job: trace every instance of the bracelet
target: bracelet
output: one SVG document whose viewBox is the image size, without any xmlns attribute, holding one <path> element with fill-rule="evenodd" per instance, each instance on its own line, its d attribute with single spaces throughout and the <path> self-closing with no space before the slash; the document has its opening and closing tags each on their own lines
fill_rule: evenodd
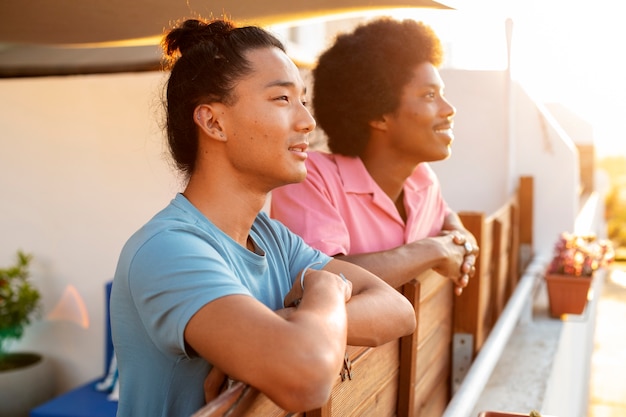
<svg viewBox="0 0 626 417">
<path fill-rule="evenodd" d="M 313 266 L 318 265 L 322 263 L 321 261 L 316 261 L 318 262 L 314 262 L 306 266 L 302 271 L 300 279 L 300 282 L 303 293 L 304 291 L 304 276 L 306 271 Z"/>
</svg>

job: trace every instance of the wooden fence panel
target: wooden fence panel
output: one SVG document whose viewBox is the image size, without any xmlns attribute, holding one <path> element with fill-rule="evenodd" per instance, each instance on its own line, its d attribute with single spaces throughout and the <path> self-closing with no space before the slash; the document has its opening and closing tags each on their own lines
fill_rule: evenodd
<svg viewBox="0 0 626 417">
<path fill-rule="evenodd" d="M 416 330 L 410 335 L 405 336 L 400 339 L 400 357 L 397 416 L 409 416 L 411 411 L 415 408 L 415 390 L 416 372 L 418 353 L 418 336 L 420 332 L 420 297 L 422 290 L 427 288 L 420 281 L 413 279 L 402 287 L 402 292 L 412 305 L 416 315 Z"/>
<path fill-rule="evenodd" d="M 419 332 L 417 340 L 417 360 L 412 387 L 414 391 L 414 403 L 407 416 L 414 417 L 438 417 L 442 415 L 450 395 L 451 347 L 452 342 L 453 302 L 454 295 L 452 282 L 431 270 L 419 275 L 418 280 L 422 286 L 420 293 L 419 316 Z M 442 398 L 446 401 L 429 404 L 433 398 Z M 439 408 L 437 404 L 444 404 Z"/>
<path fill-rule="evenodd" d="M 532 177 L 521 177 L 517 192 L 495 212 L 488 216 L 480 212 L 464 212 L 458 213 L 466 227 L 474 234 L 480 247 L 480 252 L 476 266 L 476 274 L 461 296 L 455 300 L 454 333 L 471 335 L 473 339 L 473 356 L 477 354 L 503 310 L 532 255 L 532 211 L 533 181 Z"/>
<path fill-rule="evenodd" d="M 472 336 L 473 351 L 474 355 L 481 347 L 493 323 L 489 307 L 489 300 L 491 296 L 492 256 L 491 224 L 486 221 L 485 213 L 479 212 L 461 212 L 459 215 L 465 226 L 475 237 L 480 248 L 477 260 L 475 264 L 476 270 L 475 274 L 461 295 L 454 300 L 454 315 L 453 332 Z"/>
</svg>

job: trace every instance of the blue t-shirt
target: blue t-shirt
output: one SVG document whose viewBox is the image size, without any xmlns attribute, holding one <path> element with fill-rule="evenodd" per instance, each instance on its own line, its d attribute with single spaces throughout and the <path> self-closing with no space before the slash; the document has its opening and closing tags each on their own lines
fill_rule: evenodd
<svg viewBox="0 0 626 417">
<path fill-rule="evenodd" d="M 183 331 L 191 317 L 204 305 L 226 295 L 239 294 L 252 296 L 272 310 L 282 309 L 284 297 L 289 291 L 298 272 L 312 262 L 321 261 L 317 268 L 322 268 L 331 258 L 312 248 L 281 224 L 261 212 L 254 221 L 250 235 L 256 245 L 254 253 L 241 246 L 214 225 L 189 202 L 181 193 L 172 202 L 131 237 L 122 250 L 115 274 L 110 303 L 112 335 L 119 368 L 120 386 L 118 417 L 158 416 L 189 416 L 204 405 L 203 382 L 211 367 L 205 360 L 186 350 Z"/>
</svg>

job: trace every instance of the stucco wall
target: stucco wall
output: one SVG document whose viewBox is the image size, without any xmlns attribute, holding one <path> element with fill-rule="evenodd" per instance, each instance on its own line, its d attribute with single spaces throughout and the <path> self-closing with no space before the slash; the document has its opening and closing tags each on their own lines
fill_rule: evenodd
<svg viewBox="0 0 626 417">
<path fill-rule="evenodd" d="M 121 247 L 130 234 L 170 200 L 179 184 L 164 156 L 163 137 L 159 126 L 161 73 L 0 80 L 0 143 L 0 188 L 3 197 L 0 207 L 0 264 L 9 265 L 18 247 L 33 254 L 32 280 L 42 290 L 44 307 L 41 319 L 26 329 L 25 338 L 12 348 L 43 352 L 53 359 L 59 392 L 103 374 L 103 341 L 104 283 L 112 278 Z M 90 324 L 83 326 L 80 307 L 83 301 Z M 56 319 L 48 318 L 54 310 Z"/>
</svg>

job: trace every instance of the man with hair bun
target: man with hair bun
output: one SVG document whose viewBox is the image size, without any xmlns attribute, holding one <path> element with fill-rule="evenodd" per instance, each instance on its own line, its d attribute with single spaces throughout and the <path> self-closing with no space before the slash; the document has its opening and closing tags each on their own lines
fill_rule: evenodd
<svg viewBox="0 0 626 417">
<path fill-rule="evenodd" d="M 133 235 L 123 247 L 115 273 L 110 304 L 113 341 L 119 369 L 120 393 L 117 417 L 190 416 L 205 404 L 204 380 L 212 369 L 259 389 L 283 409 L 296 412 L 317 408 L 326 402 L 343 363 L 346 344 L 376 346 L 413 332 L 416 320 L 411 305 L 391 287 L 371 273 L 351 263 L 335 260 L 312 247 L 262 211 L 268 193 L 276 187 L 304 180 L 309 133 L 316 125 L 305 105 L 305 87 L 298 70 L 276 38 L 259 27 L 237 27 L 229 21 L 189 19 L 169 32 L 162 43 L 171 63 L 166 95 L 167 133 L 170 155 L 187 181 L 183 191 Z"/>
<path fill-rule="evenodd" d="M 333 45 L 321 55 L 313 72 L 313 108 L 318 124 L 327 135 L 330 153 L 310 152 L 306 161 L 307 177 L 303 182 L 287 185 L 272 192 L 271 216 L 282 222 L 312 246 L 328 254 L 364 267 L 382 278 L 396 289 L 426 270 L 432 269 L 453 281 L 456 294 L 460 295 L 475 271 L 474 265 L 478 249 L 475 238 L 463 225 L 459 217 L 447 204 L 442 196 L 438 179 L 427 163 L 448 158 L 451 152 L 455 109 L 444 96 L 444 84 L 437 69 L 443 57 L 440 41 L 429 26 L 413 20 L 398 21 L 390 18 L 379 18 L 359 26 L 351 33 L 340 34 Z"/>
</svg>

